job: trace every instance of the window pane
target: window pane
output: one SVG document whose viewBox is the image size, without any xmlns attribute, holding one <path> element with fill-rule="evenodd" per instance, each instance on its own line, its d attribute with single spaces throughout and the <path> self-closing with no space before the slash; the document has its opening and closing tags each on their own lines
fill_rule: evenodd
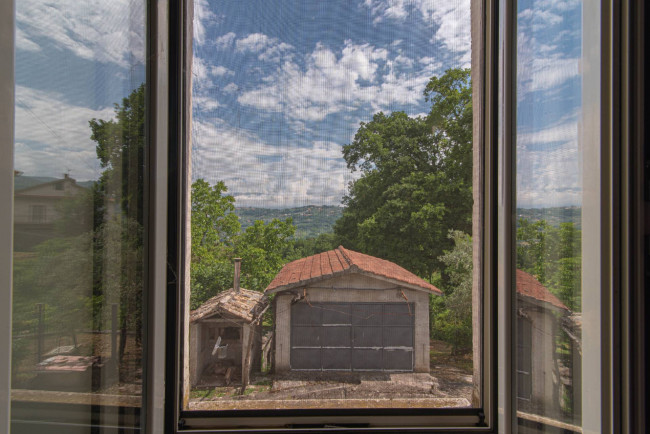
<svg viewBox="0 0 650 434">
<path fill-rule="evenodd" d="M 191 312 L 187 321 L 189 345 L 189 409 L 233 409 L 246 399 L 248 408 L 321 407 L 327 399 L 330 406 L 471 406 L 473 389 L 480 396 L 473 378 L 472 305 L 472 245 L 473 169 L 470 10 L 470 1 L 407 1 L 363 0 L 342 2 L 265 0 L 249 2 L 195 2 L 192 101 Z M 220 358 L 204 330 L 216 321 L 239 325 L 245 330 L 237 347 L 229 346 L 227 357 Z"/>
<path fill-rule="evenodd" d="M 43 432 L 41 422 L 74 423 L 81 432 L 91 432 L 91 425 L 138 426 L 142 391 L 143 233 L 143 206 L 145 86 L 145 2 L 140 0 L 80 2 L 17 0 L 16 5 L 16 35 L 14 247 L 12 326 L 12 427 L 17 432 Z"/>
<path fill-rule="evenodd" d="M 599 84 L 588 78 L 589 63 L 585 53 L 600 45 L 597 19 L 592 22 L 591 37 L 587 38 L 583 25 L 588 10 L 596 7 L 594 2 L 588 7 L 581 1 L 564 2 L 554 1 L 523 0 L 518 2 L 517 16 L 516 203 L 516 259 L 515 300 L 516 330 L 514 338 L 516 363 L 516 408 L 521 432 L 555 431 L 559 428 L 578 432 L 582 424 L 582 331 L 583 299 L 598 297 L 597 287 L 582 287 L 582 269 L 590 265 L 583 260 L 582 243 L 585 221 L 593 216 L 585 215 L 585 178 L 582 172 L 601 143 L 597 140 L 586 140 L 585 131 L 599 128 L 585 121 L 588 107 L 584 95 L 599 95 Z"/>
</svg>

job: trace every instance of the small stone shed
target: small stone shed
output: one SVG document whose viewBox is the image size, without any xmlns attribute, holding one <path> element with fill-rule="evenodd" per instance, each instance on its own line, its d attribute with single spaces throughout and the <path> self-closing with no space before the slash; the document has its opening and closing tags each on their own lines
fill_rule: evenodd
<svg viewBox="0 0 650 434">
<path fill-rule="evenodd" d="M 231 288 L 211 298 L 198 308 L 190 313 L 190 355 L 189 359 L 190 381 L 192 386 L 201 385 L 220 385 L 241 380 L 246 367 L 246 356 L 250 342 L 251 359 L 250 370 L 259 371 L 261 363 L 262 326 L 258 320 L 269 303 L 263 293 L 242 288 Z M 220 349 L 215 352 L 215 346 L 220 337 Z"/>
<path fill-rule="evenodd" d="M 274 294 L 275 336 L 275 351 L 274 366 L 275 372 L 294 371 L 402 371 L 429 372 L 429 296 L 443 294 L 439 289 L 394 263 L 340 247 L 333 250 L 294 261 L 286 265 L 264 291 L 268 294 Z"/>
<path fill-rule="evenodd" d="M 558 361 L 556 354 L 556 341 L 563 318 L 568 317 L 571 312 L 565 305 L 532 275 L 521 270 L 516 270 L 517 309 L 517 332 L 516 336 L 517 360 L 517 396 L 520 408 L 525 411 L 535 412 L 543 409 L 547 412 L 560 410 L 560 375 Z"/>
</svg>

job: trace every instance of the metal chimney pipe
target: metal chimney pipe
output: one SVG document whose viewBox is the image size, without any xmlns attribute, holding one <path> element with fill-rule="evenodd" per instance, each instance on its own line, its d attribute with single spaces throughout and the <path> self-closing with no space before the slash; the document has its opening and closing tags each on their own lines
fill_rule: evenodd
<svg viewBox="0 0 650 434">
<path fill-rule="evenodd" d="M 240 276 L 241 258 L 234 258 L 234 278 L 233 287 L 235 292 L 238 293 L 240 292 Z"/>
</svg>

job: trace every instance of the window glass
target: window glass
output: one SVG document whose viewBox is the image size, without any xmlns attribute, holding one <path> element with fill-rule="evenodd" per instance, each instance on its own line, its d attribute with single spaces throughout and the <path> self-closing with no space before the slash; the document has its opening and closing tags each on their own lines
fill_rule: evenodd
<svg viewBox="0 0 650 434">
<path fill-rule="evenodd" d="M 143 235 L 143 203 L 145 87 L 145 1 L 137 0 L 83 2 L 59 0 L 49 2 L 18 0 L 16 4 L 14 185 L 14 231 L 11 398 L 12 432 L 44 432 L 43 422 L 74 423 L 79 432 L 96 432 L 96 425 L 137 426 L 142 393 Z"/>
<path fill-rule="evenodd" d="M 478 291 L 472 276 L 472 192 L 473 172 L 470 1 L 408 1 L 364 0 L 339 2 L 270 0 L 210 2 L 194 1 L 192 88 L 191 247 L 189 314 L 186 321 L 188 375 L 184 383 L 190 411 L 252 408 L 425 407 L 470 407 L 479 385 L 473 378 L 473 354 L 472 291 Z"/>
<path fill-rule="evenodd" d="M 517 9 L 516 140 L 516 262 L 514 297 L 516 329 L 513 338 L 513 350 L 516 361 L 516 407 L 520 431 L 528 432 L 564 430 L 582 432 L 582 347 L 583 299 L 598 297 L 597 287 L 585 287 L 582 283 L 583 269 L 590 269 L 583 258 L 582 244 L 586 218 L 585 179 L 583 171 L 600 145 L 598 140 L 586 140 L 585 130 L 598 131 L 598 126 L 585 121 L 587 110 L 585 95 L 599 95 L 599 83 L 589 80 L 583 69 L 589 65 L 584 53 L 599 44 L 597 18 L 591 25 L 592 38 L 585 38 L 585 8 L 583 1 L 557 1 L 519 0 Z"/>
</svg>

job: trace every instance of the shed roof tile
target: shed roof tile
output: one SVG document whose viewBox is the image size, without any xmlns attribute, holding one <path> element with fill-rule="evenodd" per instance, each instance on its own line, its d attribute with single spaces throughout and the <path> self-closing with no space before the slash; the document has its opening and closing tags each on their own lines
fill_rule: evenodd
<svg viewBox="0 0 650 434">
<path fill-rule="evenodd" d="M 532 275 L 522 270 L 516 270 L 516 289 L 518 293 L 524 296 L 532 298 L 545 303 L 548 303 L 558 308 L 569 311 L 567 306 L 563 304 L 560 300 L 545 287 Z"/>
<path fill-rule="evenodd" d="M 385 278 L 409 286 L 424 289 L 440 295 L 443 294 L 439 289 L 400 266 L 392 262 L 354 251 L 340 246 L 336 249 L 300 259 L 287 264 L 280 271 L 265 291 L 278 291 L 292 288 L 337 275 L 354 272 L 359 272 Z"/>
</svg>

